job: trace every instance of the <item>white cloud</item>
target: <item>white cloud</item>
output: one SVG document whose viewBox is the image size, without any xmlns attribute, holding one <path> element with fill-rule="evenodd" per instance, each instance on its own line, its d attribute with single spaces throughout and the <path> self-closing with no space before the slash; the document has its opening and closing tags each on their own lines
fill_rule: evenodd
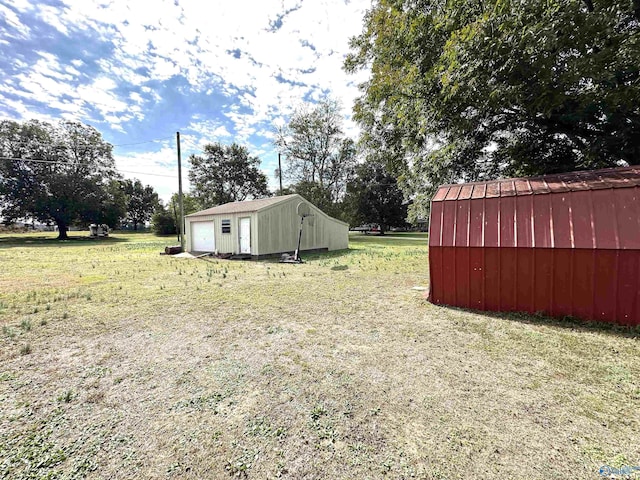
<svg viewBox="0 0 640 480">
<path fill-rule="evenodd" d="M 23 24 L 20 20 L 17 14 L 11 9 L 4 5 L 0 4 L 0 17 L 3 17 L 6 23 L 11 27 L 17 31 L 20 37 L 26 38 L 29 34 L 31 30 L 28 26 Z M 6 31 L 3 35 L 11 37 L 10 33 Z"/>
<path fill-rule="evenodd" d="M 69 32 L 67 27 L 61 19 L 59 12 L 55 7 L 44 5 L 38 5 L 38 17 L 45 22 L 53 26 L 61 32 L 67 36 Z"/>
<path fill-rule="evenodd" d="M 370 6 L 370 0 L 345 2 L 337 0 L 321 0 L 296 4 L 292 1 L 268 0 L 250 3 L 251 15 L 247 15 L 247 2 L 218 2 L 206 4 L 198 0 L 184 0 L 178 5 L 172 0 L 154 2 L 153 9 L 144 2 L 131 2 L 96 0 L 66 0 L 67 8 L 59 12 L 64 21 L 93 26 L 101 24 L 111 25 L 117 34 L 112 38 L 116 47 L 115 59 L 130 71 L 141 66 L 148 68 L 151 78 L 163 80 L 181 72 L 196 89 L 221 78 L 221 89 L 231 96 L 237 90 L 254 90 L 255 97 L 243 96 L 240 101 L 259 115 L 255 122 L 260 122 L 282 108 L 289 114 L 291 102 L 299 103 L 306 93 L 316 97 L 323 88 L 336 91 L 349 105 L 357 93 L 354 84 L 341 68 L 349 37 L 359 33 L 364 10 Z M 294 11 L 283 17 L 281 29 L 269 31 L 269 22 L 290 9 Z M 279 74 L 303 85 L 293 86 L 278 83 L 274 77 Z M 227 52 L 240 50 L 240 59 Z M 113 71 L 121 78 L 126 78 L 124 71 Z M 131 83 L 140 85 L 141 78 Z M 316 69 L 308 74 L 300 72 Z"/>
<path fill-rule="evenodd" d="M 136 72 L 134 67 L 127 66 L 126 64 L 106 59 L 101 59 L 97 62 L 100 67 L 104 75 L 107 75 L 112 78 L 118 79 L 119 82 L 133 86 L 140 86 L 147 82 L 148 78 Z"/>
<path fill-rule="evenodd" d="M 225 143 L 232 139 L 237 141 L 222 123 L 210 120 L 203 120 L 196 118 L 189 126 L 184 129 L 181 135 L 181 139 L 182 151 L 187 152 L 200 153 L 206 144 L 218 142 Z"/>
</svg>

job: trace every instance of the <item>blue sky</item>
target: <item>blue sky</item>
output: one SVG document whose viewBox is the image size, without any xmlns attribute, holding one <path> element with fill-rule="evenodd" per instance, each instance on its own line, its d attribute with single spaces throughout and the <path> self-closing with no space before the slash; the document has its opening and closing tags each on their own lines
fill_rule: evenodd
<svg viewBox="0 0 640 480">
<path fill-rule="evenodd" d="M 341 70 L 349 38 L 361 32 L 363 15 L 371 0 L 254 0 L 248 1 L 156 0 L 0 0 L 0 118 L 17 120 L 38 119 L 46 120 L 69 119 L 91 124 L 113 145 L 117 166 L 124 176 L 152 185 L 166 201 L 177 188 L 176 131 L 182 132 L 183 184 L 187 186 L 188 154 L 201 152 L 204 144 L 217 141 L 241 143 L 262 159 L 262 168 L 275 189 L 274 171 L 277 166 L 277 152 L 272 144 L 274 127 L 285 123 L 294 109 L 303 102 L 316 100 L 327 93 L 343 102 L 346 133 L 355 137 L 358 131 L 350 118 L 352 104 L 357 95 L 357 84 L 365 80 L 364 74 L 352 77 Z"/>
</svg>

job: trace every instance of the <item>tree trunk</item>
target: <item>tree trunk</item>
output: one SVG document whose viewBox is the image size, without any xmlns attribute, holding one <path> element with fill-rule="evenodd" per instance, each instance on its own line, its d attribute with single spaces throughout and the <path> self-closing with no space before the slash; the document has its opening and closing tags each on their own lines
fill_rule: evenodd
<svg viewBox="0 0 640 480">
<path fill-rule="evenodd" d="M 64 240 L 68 239 L 68 237 L 67 232 L 68 228 L 65 221 L 60 220 L 56 220 L 56 223 L 58 227 L 58 230 L 59 234 L 57 238 L 59 240 Z"/>
<path fill-rule="evenodd" d="M 138 222 L 134 221 L 133 223 L 134 231 L 137 231 L 138 227 L 137 229 L 138 225 Z"/>
</svg>

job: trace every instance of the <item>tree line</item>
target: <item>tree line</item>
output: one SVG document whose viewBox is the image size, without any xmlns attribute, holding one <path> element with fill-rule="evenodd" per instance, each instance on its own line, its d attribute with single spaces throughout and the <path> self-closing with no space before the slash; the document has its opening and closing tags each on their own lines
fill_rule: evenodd
<svg viewBox="0 0 640 480">
<path fill-rule="evenodd" d="M 291 183 L 285 192 L 298 192 L 330 214 L 353 223 L 370 222 L 391 225 L 406 221 L 415 223 L 428 217 L 430 199 L 440 184 L 596 169 L 637 163 L 640 156 L 640 0 L 532 0 L 526 1 L 480 0 L 472 4 L 463 0 L 375 0 L 363 19 L 363 32 L 350 40 L 351 52 L 343 63 L 346 72 L 369 71 L 369 78 L 359 86 L 361 94 L 354 104 L 354 117 L 362 130 L 357 142 L 344 136 L 339 105 L 331 98 L 296 109 L 288 124 L 277 130 L 275 143 L 285 160 L 282 175 Z"/>
<path fill-rule="evenodd" d="M 135 230 L 150 219 L 159 202 L 157 194 L 151 186 L 143 186 L 139 180 L 124 179 L 117 173 L 111 145 L 105 141 L 97 130 L 90 126 L 75 122 L 63 121 L 55 124 L 34 120 L 22 123 L 8 120 L 0 121 L 0 214 L 5 224 L 10 224 L 17 219 L 26 218 L 57 225 L 60 240 L 67 238 L 68 228 L 73 225 L 85 225 L 91 223 L 106 224 L 112 227 L 127 223 Z"/>
<path fill-rule="evenodd" d="M 50 123 L 36 120 L 24 122 L 5 120 L 0 123 L 0 214 L 5 225 L 21 218 L 56 224 L 60 239 L 68 238 L 67 232 L 70 226 L 98 223 L 116 227 L 126 225 L 136 230 L 150 220 L 156 234 L 175 234 L 179 223 L 179 201 L 176 193 L 165 206 L 151 185 L 144 185 L 138 180 L 125 179 L 117 172 L 112 152 L 113 148 L 94 127 L 75 122 Z M 313 105 L 303 105 L 296 111 L 288 125 L 278 130 L 275 144 L 284 153 L 286 169 L 282 173 L 289 186 L 281 192 L 269 192 L 267 176 L 260 170 L 260 159 L 250 153 L 246 147 L 234 143 L 227 145 L 212 143 L 205 146 L 202 154 L 189 156 L 191 192 L 182 196 L 185 214 L 225 203 L 266 197 L 276 194 L 298 193 L 328 213 L 351 223 L 375 222 L 385 226 L 404 224 L 405 210 L 402 196 L 395 179 L 382 170 L 358 164 L 355 142 L 343 135 L 340 105 L 329 97 Z"/>
</svg>

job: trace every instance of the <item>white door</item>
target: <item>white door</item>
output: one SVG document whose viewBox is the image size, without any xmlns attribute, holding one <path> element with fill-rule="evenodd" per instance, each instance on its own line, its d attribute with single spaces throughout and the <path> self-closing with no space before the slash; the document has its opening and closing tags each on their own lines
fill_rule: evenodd
<svg viewBox="0 0 640 480">
<path fill-rule="evenodd" d="M 250 239 L 251 235 L 250 228 L 250 218 L 246 217 L 247 218 L 240 218 L 239 223 L 239 233 L 240 253 L 249 254 L 251 253 L 251 243 Z"/>
<path fill-rule="evenodd" d="M 192 236 L 191 247 L 192 251 L 201 252 L 215 252 L 215 245 L 214 230 L 215 232 L 214 222 L 210 221 L 211 222 L 191 222 L 191 232 Z"/>
</svg>

